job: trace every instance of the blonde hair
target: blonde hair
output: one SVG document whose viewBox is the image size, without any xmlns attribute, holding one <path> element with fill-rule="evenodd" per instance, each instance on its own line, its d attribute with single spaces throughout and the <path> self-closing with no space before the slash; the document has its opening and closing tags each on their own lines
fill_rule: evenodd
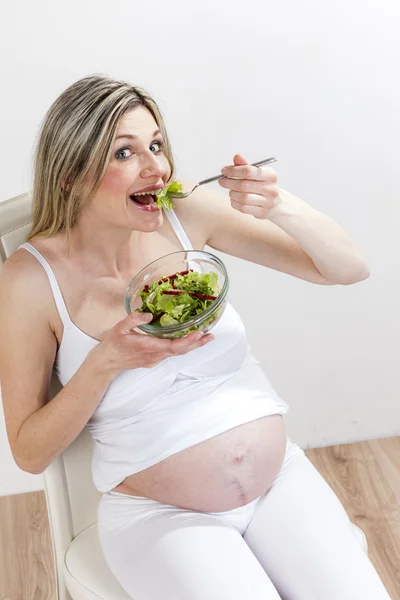
<svg viewBox="0 0 400 600">
<path fill-rule="evenodd" d="M 152 114 L 164 139 L 163 151 L 169 163 L 171 171 L 170 178 L 174 176 L 174 163 L 171 149 L 162 115 L 155 101 L 147 92 L 124 81 L 117 80 L 103 75 L 92 75 L 79 80 L 66 89 L 56 100 L 47 112 L 41 126 L 34 159 L 33 206 L 32 226 L 27 239 L 31 239 L 35 236 L 46 238 L 64 229 L 68 240 L 70 230 L 75 224 L 82 209 L 91 199 L 104 175 L 110 159 L 118 123 L 125 112 L 139 106 L 145 107 Z"/>
</svg>

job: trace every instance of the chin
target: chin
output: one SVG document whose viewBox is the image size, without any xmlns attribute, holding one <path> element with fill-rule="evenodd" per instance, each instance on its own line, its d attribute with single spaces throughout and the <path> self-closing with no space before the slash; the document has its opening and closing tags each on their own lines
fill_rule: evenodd
<svg viewBox="0 0 400 600">
<path fill-rule="evenodd" d="M 150 213 L 142 218 L 130 219 L 130 225 L 132 230 L 140 231 L 145 232 L 151 232 L 159 230 L 163 224 L 164 218 L 161 210 L 156 213 Z"/>
</svg>

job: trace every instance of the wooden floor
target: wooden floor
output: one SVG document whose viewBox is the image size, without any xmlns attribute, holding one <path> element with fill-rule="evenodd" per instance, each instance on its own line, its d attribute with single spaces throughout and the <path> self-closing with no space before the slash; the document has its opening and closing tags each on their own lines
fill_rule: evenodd
<svg viewBox="0 0 400 600">
<path fill-rule="evenodd" d="M 308 450 L 307 455 L 312 462 L 332 487 L 344 505 L 352 521 L 363 529 L 368 539 L 370 558 L 387 588 L 393 600 L 400 600 L 400 437 Z M 35 492 L 13 496 L 0 497 L 0 600 L 56 600 L 51 547 L 44 492 Z"/>
</svg>

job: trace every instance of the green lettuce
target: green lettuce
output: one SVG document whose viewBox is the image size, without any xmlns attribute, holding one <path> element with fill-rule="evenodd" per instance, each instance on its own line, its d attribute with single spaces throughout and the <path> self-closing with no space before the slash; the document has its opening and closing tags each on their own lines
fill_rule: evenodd
<svg viewBox="0 0 400 600">
<path fill-rule="evenodd" d="M 163 326 L 177 325 L 192 319 L 211 305 L 215 300 L 220 290 L 217 273 L 212 271 L 204 274 L 192 271 L 183 271 L 145 286 L 139 293 L 142 300 L 142 306 L 136 310 L 140 312 L 150 312 L 154 315 L 151 324 Z M 213 320 L 217 316 L 213 313 L 207 321 Z M 198 326 L 193 326 L 190 331 L 198 329 Z"/>
<path fill-rule="evenodd" d="M 156 194 L 157 198 L 156 203 L 159 209 L 163 207 L 167 210 L 174 208 L 173 199 L 168 196 L 169 191 L 173 192 L 177 192 L 183 190 L 182 185 L 176 181 L 174 181 L 161 190 Z"/>
</svg>

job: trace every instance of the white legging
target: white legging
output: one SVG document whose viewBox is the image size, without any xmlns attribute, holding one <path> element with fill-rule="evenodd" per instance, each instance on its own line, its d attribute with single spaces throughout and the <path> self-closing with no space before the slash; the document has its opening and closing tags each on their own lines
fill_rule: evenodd
<svg viewBox="0 0 400 600">
<path fill-rule="evenodd" d="M 143 498 L 112 492 L 105 493 L 100 500 L 98 515 L 99 538 L 104 556 L 111 570 L 126 592 L 136 600 L 391 600 L 373 566 L 354 536 L 350 521 L 340 501 L 300 448 L 288 439 L 284 463 L 271 488 L 258 499 L 245 506 L 227 512 L 207 513 L 182 509 Z"/>
</svg>

